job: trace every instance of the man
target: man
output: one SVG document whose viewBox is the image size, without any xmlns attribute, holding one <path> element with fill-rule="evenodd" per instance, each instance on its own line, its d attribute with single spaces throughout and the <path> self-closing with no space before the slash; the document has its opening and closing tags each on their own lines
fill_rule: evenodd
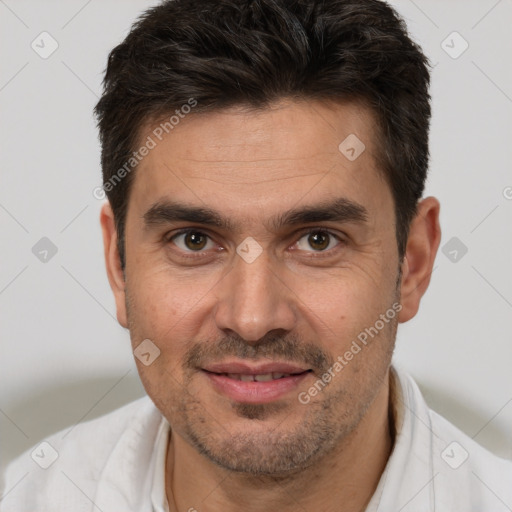
<svg viewBox="0 0 512 512">
<path fill-rule="evenodd" d="M 376 0 L 173 0 L 148 10 L 109 57 L 104 93 L 96 108 L 101 136 L 104 189 L 109 199 L 101 213 L 107 270 L 120 324 L 129 329 L 140 376 L 148 395 L 104 417 L 77 426 L 62 442 L 61 436 L 50 437 L 42 450 L 55 450 L 59 457 L 46 469 L 36 472 L 27 469 L 33 462 L 26 453 L 8 469 L 1 511 L 269 511 L 512 511 L 512 464 L 489 453 L 427 407 L 410 376 L 390 366 L 398 324 L 414 317 L 427 288 L 440 239 L 438 200 L 422 197 L 428 164 L 429 76 L 425 56 L 409 38 L 403 23 L 388 5 Z"/>
</svg>

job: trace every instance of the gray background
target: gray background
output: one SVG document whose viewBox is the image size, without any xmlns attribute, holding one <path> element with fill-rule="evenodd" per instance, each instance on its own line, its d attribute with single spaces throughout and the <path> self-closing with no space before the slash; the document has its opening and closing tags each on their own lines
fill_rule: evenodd
<svg viewBox="0 0 512 512">
<path fill-rule="evenodd" d="M 101 204 L 91 193 L 101 182 L 99 161 L 100 151 L 92 111 L 101 91 L 100 85 L 109 50 L 123 39 L 136 16 L 154 1 L 73 0 L 69 1 L 0 0 L 0 53 L 1 160 L 0 217 L 1 228 L 0 277 L 1 334 L 0 391 L 1 466 L 51 433 L 100 415 L 143 395 L 126 332 L 116 321 L 114 303 L 105 274 L 98 216 Z M 431 171 L 426 193 L 441 199 L 442 241 L 431 283 L 417 318 L 399 327 L 396 362 L 416 378 L 432 407 L 493 452 L 512 459 L 512 333 L 512 191 L 511 156 L 512 133 L 511 0 L 447 1 L 407 0 L 393 3 L 408 22 L 409 28 L 435 66 L 432 73 L 433 116 L 431 142 Z M 30 46 L 43 30 L 49 32 L 60 47 L 45 60 Z M 45 262 L 37 258 L 32 249 L 45 236 L 58 248 L 56 254 L 48 253 Z M 457 31 L 470 46 L 455 59 L 465 43 L 451 32 Z M 462 243 L 468 251 L 462 256 Z"/>
</svg>

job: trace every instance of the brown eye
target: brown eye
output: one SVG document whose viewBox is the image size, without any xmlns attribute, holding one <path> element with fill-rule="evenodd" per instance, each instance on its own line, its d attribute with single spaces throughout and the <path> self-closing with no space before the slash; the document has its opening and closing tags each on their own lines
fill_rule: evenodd
<svg viewBox="0 0 512 512">
<path fill-rule="evenodd" d="M 323 232 L 318 232 L 308 235 L 308 242 L 313 249 L 318 250 L 324 250 L 328 247 L 329 243 L 329 235 Z"/>
<path fill-rule="evenodd" d="M 186 232 L 178 233 L 170 239 L 174 244 L 182 250 L 188 252 L 198 252 L 206 248 L 211 248 L 212 243 L 208 235 L 198 231 L 188 231 Z"/>
<path fill-rule="evenodd" d="M 186 233 L 184 241 L 188 249 L 194 250 L 198 250 L 202 249 L 206 246 L 207 240 L 206 236 L 200 233 L 194 232 Z"/>
<path fill-rule="evenodd" d="M 315 252 L 323 252 L 336 246 L 340 242 L 334 235 L 327 231 L 317 230 L 304 234 L 297 243 L 297 248 L 306 251 L 311 251 L 311 249 Z"/>
</svg>

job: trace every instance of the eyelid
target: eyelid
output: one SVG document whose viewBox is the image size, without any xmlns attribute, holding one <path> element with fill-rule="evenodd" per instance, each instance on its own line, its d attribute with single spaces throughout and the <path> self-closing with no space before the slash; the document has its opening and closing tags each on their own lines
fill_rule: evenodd
<svg viewBox="0 0 512 512">
<path fill-rule="evenodd" d="M 183 228 L 171 233 L 167 233 L 164 237 L 164 241 L 167 243 L 174 243 L 174 239 L 181 235 L 185 235 L 191 233 L 197 233 L 201 234 L 205 236 L 212 242 L 218 245 L 208 231 L 204 229 L 200 228 L 189 227 L 187 228 Z M 190 250 L 186 251 L 176 246 L 180 253 L 186 257 L 201 257 L 201 256 L 209 253 L 211 251 L 204 250 L 194 251 Z"/>
<path fill-rule="evenodd" d="M 211 239 L 214 239 L 213 238 L 207 229 L 190 227 L 185 227 L 187 228 L 182 228 L 175 231 L 169 232 L 164 235 L 164 239 L 168 241 L 170 241 L 174 238 L 180 235 L 187 234 L 192 232 L 195 233 L 199 233 L 207 236 Z"/>
<path fill-rule="evenodd" d="M 303 237 L 308 234 L 321 232 L 326 233 L 336 239 L 339 243 L 334 247 L 330 249 L 322 251 L 316 251 L 312 250 L 307 252 L 316 256 L 314 257 L 322 257 L 322 255 L 332 255 L 333 251 L 337 249 L 339 245 L 343 244 L 347 241 L 345 236 L 341 235 L 329 228 L 318 226 L 314 227 L 309 227 L 299 231 L 294 236 L 298 239 L 294 242 L 292 247 L 296 245 L 299 241 Z"/>
<path fill-rule="evenodd" d="M 296 234 L 296 236 L 303 236 L 307 234 L 318 232 L 325 232 L 342 241 L 345 239 L 345 235 L 341 233 L 338 233 L 335 229 L 319 226 L 312 226 L 314 227 L 309 227 L 301 229 Z"/>
</svg>

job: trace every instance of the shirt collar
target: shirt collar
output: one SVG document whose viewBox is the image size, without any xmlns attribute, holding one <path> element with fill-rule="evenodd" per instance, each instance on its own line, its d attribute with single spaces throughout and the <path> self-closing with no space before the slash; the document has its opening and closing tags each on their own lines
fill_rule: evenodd
<svg viewBox="0 0 512 512">
<path fill-rule="evenodd" d="M 166 459 L 170 434 L 170 426 L 166 418 L 162 416 L 162 420 L 160 424 L 155 443 L 155 447 L 152 458 L 153 474 L 151 493 L 151 503 L 153 508 L 153 512 L 169 512 L 169 506 L 166 493 L 166 479 L 165 475 L 166 465 Z"/>
<path fill-rule="evenodd" d="M 392 367 L 390 373 L 390 405 L 394 419 L 395 439 L 393 448 L 383 473 L 376 489 L 365 512 L 387 512 L 391 510 L 409 510 L 408 506 L 415 498 L 421 494 L 421 499 L 413 503 L 415 512 L 431 512 L 434 508 L 433 486 L 427 485 L 434 479 L 432 436 L 432 426 L 428 408 L 419 390 L 413 380 L 404 372 Z"/>
</svg>

